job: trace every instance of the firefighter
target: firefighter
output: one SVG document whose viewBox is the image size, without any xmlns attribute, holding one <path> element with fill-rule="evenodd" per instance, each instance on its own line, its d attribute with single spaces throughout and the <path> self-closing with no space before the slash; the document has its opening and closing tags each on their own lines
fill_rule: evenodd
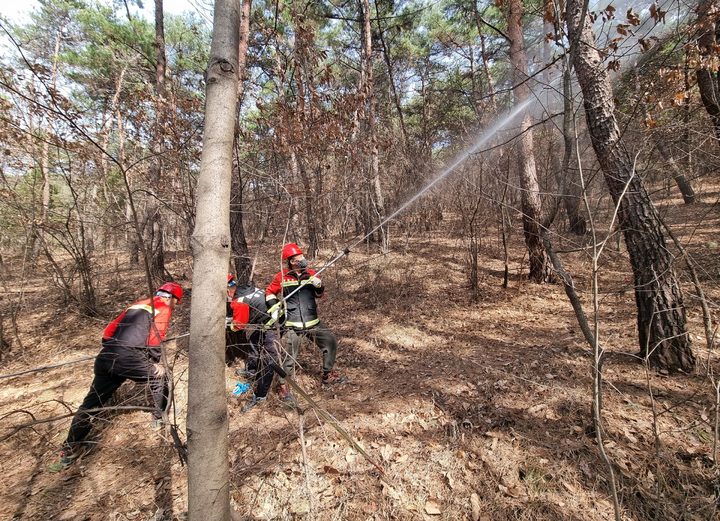
<svg viewBox="0 0 720 521">
<path fill-rule="evenodd" d="M 278 363 L 277 337 L 271 329 L 276 322 L 278 314 L 269 313 L 266 303 L 265 291 L 249 283 L 234 286 L 233 297 L 230 305 L 232 314 L 229 323 L 230 330 L 234 332 L 244 331 L 250 348 L 244 376 L 253 381 L 253 395 L 243 408 L 241 412 L 246 412 L 265 401 L 273 380 L 274 368 Z"/>
<path fill-rule="evenodd" d="M 168 376 L 161 361 L 162 345 L 175 305 L 182 301 L 183 287 L 173 282 L 167 282 L 160 286 L 153 297 L 135 302 L 106 326 L 102 336 L 102 348 L 95 361 L 94 368 L 94 377 L 87 395 L 74 417 L 66 440 L 61 451 L 60 461 L 53 470 L 59 470 L 73 463 L 85 450 L 84 442 L 91 429 L 92 420 L 99 414 L 96 410 L 105 406 L 125 380 L 149 384 L 155 408 L 153 412 L 153 429 L 160 428 L 162 416 L 168 402 Z"/>
<path fill-rule="evenodd" d="M 276 274 L 273 280 L 266 290 L 267 307 L 272 310 L 277 307 L 281 297 L 284 301 L 285 312 L 284 321 L 286 351 L 282 367 L 289 376 L 294 376 L 294 369 L 302 337 L 308 338 L 320 349 L 323 358 L 321 384 L 325 386 L 346 381 L 333 368 L 335 363 L 337 347 L 337 339 L 318 317 L 316 299 L 322 297 L 324 290 L 322 281 L 314 269 L 310 268 L 300 248 L 294 242 L 284 245 L 281 253 L 282 261 L 287 262 L 287 268 Z M 281 399 L 291 405 L 295 402 L 285 383 L 281 381 L 278 392 Z"/>
</svg>

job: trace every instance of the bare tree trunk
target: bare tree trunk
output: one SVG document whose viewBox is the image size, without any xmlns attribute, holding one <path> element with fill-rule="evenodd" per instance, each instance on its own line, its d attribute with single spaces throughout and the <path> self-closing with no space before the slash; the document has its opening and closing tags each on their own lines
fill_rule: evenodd
<svg viewBox="0 0 720 521">
<path fill-rule="evenodd" d="M 361 77 L 361 88 L 363 92 L 362 99 L 366 106 L 365 115 L 365 121 L 370 149 L 369 165 L 370 199 L 372 207 L 371 226 L 379 225 L 385 218 L 384 200 L 379 173 L 379 162 L 377 138 L 375 115 L 375 104 L 374 85 L 372 35 L 371 20 L 372 16 L 370 10 L 369 0 L 361 0 L 362 24 L 362 43 L 363 59 Z M 377 231 L 377 240 L 383 248 L 387 247 L 385 229 L 381 226 Z"/>
<path fill-rule="evenodd" d="M 237 109 L 238 55 L 240 13 L 238 3 L 231 0 L 215 0 L 213 35 L 207 77 L 206 109 L 200 173 L 197 189 L 196 223 L 192 238 L 194 283 L 191 310 L 187 423 L 189 456 L 188 487 L 189 521 L 230 521 L 230 490 L 228 452 L 228 421 L 225 393 L 225 340 L 224 321 L 226 302 L 225 288 L 230 249 L 229 205 L 232 170 L 233 142 Z"/>
<path fill-rule="evenodd" d="M 673 155 L 668 148 L 667 144 L 660 138 L 656 143 L 656 147 L 658 151 L 667 165 L 671 172 L 673 179 L 676 183 L 683 197 L 685 204 L 691 204 L 695 202 L 695 193 L 691 184 L 680 168 Z"/>
<path fill-rule="evenodd" d="M 586 220 L 580 211 L 581 195 L 579 188 L 580 184 L 575 182 L 577 170 L 570 166 L 574 163 L 570 160 L 576 155 L 575 128 L 575 124 L 571 76 L 571 64 L 567 62 L 563 75 L 563 83 L 564 103 L 563 126 L 564 152 L 562 163 L 562 168 L 558 182 L 560 187 L 560 192 L 566 212 L 570 231 L 577 235 L 584 235 L 587 230 Z"/>
<path fill-rule="evenodd" d="M 481 51 L 481 55 L 485 77 L 487 84 L 487 90 L 490 101 L 490 110 L 494 112 L 496 108 L 496 104 L 494 88 L 494 81 L 490 67 L 489 59 L 486 47 L 486 37 L 483 30 L 482 15 L 478 9 L 478 3 L 473 1 L 473 12 L 479 36 L 480 36 Z"/>
<path fill-rule="evenodd" d="M 150 270 L 154 279 L 162 280 L 165 276 L 163 224 L 158 199 L 160 195 L 161 180 L 163 167 L 164 142 L 166 111 L 165 102 L 166 91 L 165 84 L 166 61 L 165 50 L 163 0 L 155 0 L 155 8 L 156 94 L 156 118 L 152 141 L 152 157 L 150 169 L 150 195 L 147 202 L 144 220 L 145 235 L 150 255 Z"/>
<path fill-rule="evenodd" d="M 252 268 L 243 220 L 243 182 L 239 164 L 240 158 L 236 155 L 233 168 L 233 172 L 230 211 L 230 225 L 232 244 L 232 251 L 237 279 L 241 283 L 249 281 Z M 244 81 L 246 77 L 247 51 L 248 53 L 250 16 L 252 0 L 243 0 L 239 33 L 237 105 L 238 115 L 235 128 L 235 151 L 239 154 L 239 123 L 240 111 L 244 94 Z"/>
<path fill-rule="evenodd" d="M 668 250 L 656 210 L 640 178 L 636 173 L 632 159 L 620 139 L 620 132 L 615 118 L 613 94 L 606 68 L 598 52 L 588 17 L 581 21 L 582 3 L 578 0 L 569 0 L 567 7 L 568 32 L 570 40 L 574 45 L 570 52 L 583 95 L 587 125 L 595 151 L 611 195 L 618 209 L 620 227 L 623 232 L 634 275 L 635 298 L 638 310 L 638 325 L 641 354 L 646 355 L 655 367 L 672 371 L 681 370 L 687 372 L 694 370 L 695 361 L 686 327 L 686 319 L 681 290 L 673 268 L 673 259 Z"/>
<path fill-rule="evenodd" d="M 696 72 L 697 83 L 703 104 L 711 119 L 716 140 L 720 140 L 720 82 L 718 81 L 717 70 L 713 58 L 717 55 L 718 35 L 720 28 L 718 17 L 718 10 L 714 0 L 700 0 L 697 9 L 699 26 L 701 31 L 698 42 L 702 59 L 701 66 Z"/>
<path fill-rule="evenodd" d="M 529 255 L 530 266 L 529 279 L 538 283 L 554 281 L 554 274 L 543 245 L 540 233 L 541 205 L 534 152 L 533 134 L 530 128 L 532 124 L 531 116 L 527 112 L 522 121 L 519 140 L 519 169 L 524 236 Z M 521 22 L 523 11 L 522 0 L 509 0 L 508 33 L 510 41 L 510 60 L 513 68 L 514 98 L 516 104 L 523 103 L 530 94 L 527 82 L 527 58 L 524 47 Z"/>
<path fill-rule="evenodd" d="M 308 245 L 307 252 L 312 259 L 317 255 L 319 248 L 319 241 L 317 229 L 316 217 L 314 209 L 315 200 L 315 196 L 312 185 L 312 182 L 306 168 L 304 158 L 299 154 L 293 151 L 292 155 L 295 159 L 297 167 L 297 171 L 302 182 L 305 194 L 305 216 L 308 239 Z"/>
<path fill-rule="evenodd" d="M 49 211 L 50 201 L 49 149 L 49 142 L 47 138 L 43 140 L 42 146 L 40 166 L 43 183 L 42 187 L 41 204 L 41 213 L 39 223 L 33 223 L 33 227 L 37 234 L 44 235 L 43 229 L 46 225 Z M 57 77 L 58 61 L 61 39 L 61 33 L 59 30 L 56 36 L 54 47 L 51 77 L 51 86 L 55 90 Z M 29 249 L 31 263 L 34 265 L 40 252 L 39 244 L 34 234 L 30 237 L 31 245 Z"/>
</svg>

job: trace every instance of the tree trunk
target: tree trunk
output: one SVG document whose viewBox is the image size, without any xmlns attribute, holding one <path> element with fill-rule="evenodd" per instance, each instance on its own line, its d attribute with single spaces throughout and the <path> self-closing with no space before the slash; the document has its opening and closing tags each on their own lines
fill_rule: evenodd
<svg viewBox="0 0 720 521">
<path fill-rule="evenodd" d="M 691 204 L 695 202 L 695 192 L 690 182 L 680 168 L 673 155 L 668 148 L 667 144 L 660 139 L 656 143 L 656 147 L 658 151 L 670 170 L 674 181 L 675 181 L 683 197 L 685 204 Z"/>
<path fill-rule="evenodd" d="M 32 228 L 36 231 L 30 236 L 31 245 L 28 249 L 32 265 L 34 266 L 40 252 L 40 246 L 36 238 L 35 233 L 44 236 L 44 228 L 47 224 L 50 202 L 50 186 L 49 163 L 49 139 L 43 139 L 41 155 L 40 168 L 43 181 L 41 199 L 41 213 L 39 223 L 33 223 Z M 58 32 L 55 40 L 51 76 L 51 83 L 52 89 L 56 89 L 57 77 L 58 61 L 61 39 L 61 32 Z"/>
<path fill-rule="evenodd" d="M 478 3 L 473 1 L 473 12 L 476 25 L 480 39 L 481 49 L 481 56 L 485 78 L 487 85 L 487 91 L 490 101 L 489 105 L 490 111 L 494 112 L 496 109 L 496 104 L 494 88 L 494 81 L 490 67 L 490 60 L 486 48 L 486 37 L 483 30 L 482 16 L 478 8 Z"/>
<path fill-rule="evenodd" d="M 238 66 L 237 107 L 238 114 L 236 119 L 235 134 L 235 149 L 237 153 L 233 168 L 233 172 L 230 211 L 230 227 L 232 243 L 232 251 L 237 279 L 239 283 L 249 282 L 252 268 L 243 220 L 243 182 L 239 162 L 239 123 L 240 113 L 244 92 L 244 81 L 246 77 L 246 69 L 249 40 L 249 25 L 252 0 L 243 0 L 240 26 L 239 31 Z"/>
<path fill-rule="evenodd" d="M 533 134 L 530 129 L 532 122 L 530 114 L 526 113 L 523 118 L 520 131 L 518 156 L 519 160 L 518 166 L 520 181 L 524 236 L 529 255 L 530 266 L 529 279 L 538 283 L 554 281 L 554 274 L 541 239 L 540 230 L 541 205 L 534 152 Z M 508 33 L 510 41 L 510 59 L 513 71 L 514 99 L 516 104 L 523 103 L 531 93 L 527 83 L 527 58 L 524 47 L 521 22 L 523 11 L 522 0 L 509 0 Z"/>
<path fill-rule="evenodd" d="M 207 75 L 206 108 L 201 163 L 197 189 L 196 223 L 192 239 L 194 261 L 189 356 L 188 407 L 187 423 L 189 456 L 188 487 L 189 521 L 229 521 L 230 515 L 228 444 L 228 421 L 225 392 L 225 339 L 224 320 L 226 303 L 225 284 L 230 251 L 229 207 L 234 133 L 236 117 L 239 27 L 240 20 L 239 3 L 229 0 L 215 0 L 213 35 Z"/>
<path fill-rule="evenodd" d="M 571 165 L 575 164 L 573 159 L 576 154 L 575 128 L 571 73 L 571 64 L 567 62 L 563 75 L 563 92 L 564 103 L 563 126 L 564 153 L 562 163 L 562 167 L 558 181 L 560 188 L 560 194 L 567 214 L 569 229 L 572 233 L 582 236 L 587 232 L 586 220 L 580 211 L 580 205 L 582 198 L 579 183 L 575 182 L 577 171 Z"/>
<path fill-rule="evenodd" d="M 302 155 L 293 151 L 292 155 L 295 159 L 297 167 L 297 171 L 301 180 L 304 190 L 305 198 L 305 216 L 308 241 L 307 253 L 310 258 L 314 258 L 317 254 L 319 250 L 319 240 L 317 228 L 316 217 L 314 209 L 315 199 L 315 194 L 313 190 L 312 182 L 306 168 L 305 161 Z"/>
<path fill-rule="evenodd" d="M 152 141 L 152 158 L 150 168 L 150 194 L 147 201 L 144 219 L 144 226 L 146 241 L 150 255 L 150 271 L 156 283 L 165 277 L 163 224 L 158 200 L 160 192 L 163 165 L 165 122 L 165 97 L 166 93 L 165 82 L 166 63 L 164 31 L 164 19 L 163 0 L 155 0 L 155 11 L 156 91 L 155 124 Z"/>
<path fill-rule="evenodd" d="M 370 150 L 370 155 L 368 163 L 370 188 L 371 216 L 370 221 L 372 228 L 381 224 L 385 217 L 384 201 L 379 172 L 379 159 L 375 115 L 375 107 L 372 36 L 371 21 L 372 16 L 370 10 L 369 0 L 361 0 L 361 7 L 363 27 L 361 32 L 362 36 L 362 44 L 363 58 L 361 78 L 362 99 L 366 106 L 365 115 L 365 120 Z M 381 244 L 384 250 L 387 246 L 386 230 L 380 225 L 375 240 Z"/>
<path fill-rule="evenodd" d="M 568 32 L 570 41 L 574 43 L 570 53 L 583 94 L 587 125 L 595 151 L 611 195 L 618 209 L 619 224 L 624 236 L 633 271 L 636 304 L 638 309 L 638 326 L 641 353 L 649 357 L 651 364 L 661 369 L 690 372 L 694 369 L 695 361 L 686 327 L 686 319 L 681 290 L 672 265 L 673 259 L 668 250 L 656 210 L 640 178 L 635 172 L 633 161 L 620 139 L 620 133 L 614 114 L 614 99 L 607 71 L 598 52 L 588 16 L 581 22 L 582 3 L 578 0 L 570 0 L 567 5 Z"/>
<path fill-rule="evenodd" d="M 720 85 L 717 68 L 714 63 L 717 52 L 719 24 L 717 8 L 714 4 L 714 0 L 700 0 L 697 10 L 700 35 L 697 40 L 702 59 L 700 68 L 696 72 L 697 83 L 703 104 L 711 119 L 716 140 L 720 140 Z"/>
</svg>

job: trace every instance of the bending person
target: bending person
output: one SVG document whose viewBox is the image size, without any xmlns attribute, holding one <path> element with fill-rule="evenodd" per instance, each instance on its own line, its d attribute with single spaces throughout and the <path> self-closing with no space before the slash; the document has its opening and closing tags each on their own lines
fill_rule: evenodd
<svg viewBox="0 0 720 521">
<path fill-rule="evenodd" d="M 183 291 L 181 286 L 173 282 L 168 282 L 159 287 L 153 298 L 135 302 L 108 324 L 102 335 L 102 348 L 95 361 L 94 368 L 94 377 L 87 395 L 74 417 L 66 440 L 61 451 L 60 462 L 52 467 L 59 470 L 73 463 L 84 451 L 84 443 L 92 427 L 93 420 L 125 380 L 148 384 L 154 401 L 153 427 L 158 428 L 168 400 L 168 382 L 164 367 L 161 363 L 162 345 L 175 305 L 181 302 Z"/>
</svg>

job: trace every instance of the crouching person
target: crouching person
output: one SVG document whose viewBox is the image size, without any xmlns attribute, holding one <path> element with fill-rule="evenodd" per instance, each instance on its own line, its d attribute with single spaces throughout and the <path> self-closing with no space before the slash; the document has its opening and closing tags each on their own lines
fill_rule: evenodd
<svg viewBox="0 0 720 521">
<path fill-rule="evenodd" d="M 253 381 L 253 395 L 243 408 L 241 412 L 246 412 L 265 401 L 271 386 L 275 369 L 278 363 L 277 336 L 271 329 L 278 320 L 278 312 L 273 309 L 269 310 L 266 304 L 265 290 L 255 287 L 251 282 L 236 287 L 233 299 L 231 303 L 232 315 L 230 330 L 235 331 L 244 330 L 247 341 L 250 345 L 249 353 L 245 372 L 245 376 Z"/>
<path fill-rule="evenodd" d="M 168 376 L 161 361 L 162 345 L 175 305 L 181 302 L 183 291 L 182 286 L 170 281 L 159 287 L 153 298 L 135 302 L 108 324 L 102 335 L 102 348 L 95 361 L 94 368 L 94 377 L 87 395 L 74 417 L 66 440 L 61 451 L 60 461 L 52 466 L 51 470 L 60 470 L 73 463 L 84 450 L 84 443 L 91 430 L 93 420 L 125 380 L 148 384 L 154 401 L 153 427 L 160 427 L 162 415 L 168 402 Z"/>
</svg>

